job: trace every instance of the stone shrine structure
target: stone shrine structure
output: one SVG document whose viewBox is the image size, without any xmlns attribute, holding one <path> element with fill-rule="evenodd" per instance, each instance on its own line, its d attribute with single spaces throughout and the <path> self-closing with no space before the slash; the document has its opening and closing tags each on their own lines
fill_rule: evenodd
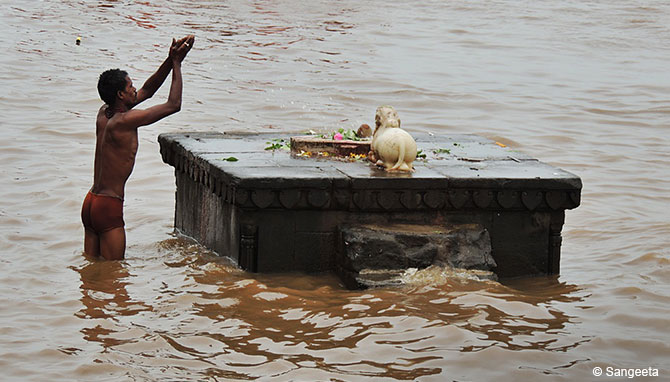
<svg viewBox="0 0 670 382">
<path fill-rule="evenodd" d="M 366 161 L 351 161 L 326 158 L 303 158 L 282 149 L 268 150 L 269 144 L 284 136 L 261 134 L 196 133 L 162 134 L 158 138 L 163 161 L 175 168 L 176 186 L 175 229 L 221 255 L 231 257 L 243 269 L 253 272 L 337 272 L 348 287 L 354 288 L 376 285 L 365 280 L 361 271 L 370 268 L 424 267 L 438 261 L 451 265 L 492 271 L 500 277 L 558 274 L 560 267 L 561 232 L 566 210 L 579 206 L 582 183 L 579 177 L 480 136 L 413 133 L 421 154 L 414 163 L 414 173 L 388 173 Z M 381 230 L 380 235 L 398 240 L 398 245 L 377 240 L 375 245 L 365 245 L 365 236 Z M 478 248 L 477 260 L 467 259 L 472 251 L 468 248 Z M 364 253 L 367 247 L 382 253 Z M 358 234 L 357 244 L 348 238 Z M 408 236 L 397 232 L 415 232 Z"/>
</svg>

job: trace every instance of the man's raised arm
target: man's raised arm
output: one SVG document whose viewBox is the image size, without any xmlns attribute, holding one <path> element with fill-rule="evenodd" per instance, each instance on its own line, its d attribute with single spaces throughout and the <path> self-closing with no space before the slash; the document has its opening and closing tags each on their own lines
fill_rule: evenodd
<svg viewBox="0 0 670 382">
<path fill-rule="evenodd" d="M 192 47 L 195 38 L 191 35 L 178 45 L 174 39 L 170 51 L 169 58 L 171 62 L 172 70 L 172 79 L 168 99 L 165 103 L 153 106 L 144 110 L 140 110 L 132 109 L 122 115 L 118 121 L 119 127 L 132 129 L 151 124 L 169 115 L 176 113 L 181 109 L 183 81 L 182 82 L 181 63 Z"/>
<path fill-rule="evenodd" d="M 137 93 L 137 99 L 135 105 L 136 105 L 152 97 L 161 86 L 172 69 L 172 60 L 169 54 L 168 56 L 160 66 L 155 73 L 150 76 L 145 82 L 142 87 Z M 170 53 L 175 46 L 178 47 L 194 36 L 186 36 L 176 41 L 173 39 L 170 49 Z M 192 42 L 191 40 L 190 46 L 192 46 Z"/>
</svg>

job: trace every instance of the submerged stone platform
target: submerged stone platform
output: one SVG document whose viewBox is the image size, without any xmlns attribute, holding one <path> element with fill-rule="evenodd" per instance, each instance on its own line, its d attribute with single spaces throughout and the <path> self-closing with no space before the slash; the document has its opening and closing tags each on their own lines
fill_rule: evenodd
<svg viewBox="0 0 670 382">
<path fill-rule="evenodd" d="M 344 236 L 360 227 L 401 225 L 405 227 L 438 227 L 437 231 L 451 232 L 462 227 L 475 227 L 462 237 L 472 237 L 476 246 L 482 246 L 482 237 L 490 242 L 490 254 L 494 261 L 480 261 L 474 268 L 486 266 L 500 277 L 510 277 L 559 273 L 561 234 L 566 209 L 576 208 L 580 204 L 581 180 L 576 175 L 551 166 L 485 138 L 474 135 L 437 135 L 411 132 L 424 158 L 414 161 L 415 173 L 388 173 L 367 162 L 299 157 L 272 145 L 282 139 L 288 141 L 288 135 L 208 133 L 161 134 L 158 138 L 164 162 L 175 167 L 176 186 L 175 228 L 221 255 L 232 257 L 243 269 L 255 272 L 336 271 L 349 287 L 366 286 L 356 277 L 362 265 L 356 264 Z M 423 251 L 422 266 L 434 261 L 418 243 L 412 251 Z M 386 264 L 371 262 L 382 269 Z M 359 257 L 370 259 L 371 253 Z M 278 149 L 266 150 L 270 145 Z"/>
</svg>

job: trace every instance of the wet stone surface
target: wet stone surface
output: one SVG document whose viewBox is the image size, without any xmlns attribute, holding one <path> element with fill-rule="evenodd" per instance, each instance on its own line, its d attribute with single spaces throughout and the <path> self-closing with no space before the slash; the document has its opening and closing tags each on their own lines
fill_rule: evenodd
<svg viewBox="0 0 670 382">
<path fill-rule="evenodd" d="M 160 134 L 159 139 L 163 160 L 174 167 L 177 185 L 174 227 L 220 254 L 234 258 L 242 268 L 256 272 L 306 271 L 311 272 L 352 270 L 351 264 L 345 263 L 343 229 L 373 224 L 380 227 L 396 224 L 447 228 L 465 224 L 476 225 L 490 235 L 490 255 L 494 261 L 489 268 L 501 277 L 559 273 L 561 232 L 566 209 L 576 208 L 580 203 L 581 181 L 576 175 L 543 163 L 524 154 L 482 137 L 473 135 L 439 135 L 412 133 L 424 158 L 416 159 L 414 173 L 388 173 L 366 161 L 350 161 L 342 159 L 298 157 L 276 143 L 290 141 L 290 135 L 207 133 Z M 468 262 L 467 257 L 458 261 Z"/>
<path fill-rule="evenodd" d="M 497 265 L 491 254 L 491 242 L 487 229 L 477 224 L 465 224 L 453 226 L 409 225 L 396 224 L 380 225 L 369 224 L 360 226 L 342 227 L 343 251 L 337 262 L 342 277 L 355 287 L 365 287 L 397 284 L 405 270 L 412 268 L 421 269 L 434 265 L 459 269 L 490 271 Z"/>
</svg>

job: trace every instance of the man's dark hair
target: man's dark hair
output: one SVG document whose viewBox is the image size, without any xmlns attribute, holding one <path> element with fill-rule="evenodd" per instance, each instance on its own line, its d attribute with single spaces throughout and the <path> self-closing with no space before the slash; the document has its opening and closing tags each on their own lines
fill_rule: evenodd
<svg viewBox="0 0 670 382">
<path fill-rule="evenodd" d="M 126 88 L 127 82 L 126 80 L 127 72 L 119 69 L 111 69 L 104 72 L 100 75 L 97 87 L 101 99 L 110 107 L 114 105 L 118 91 L 122 91 Z"/>
</svg>

